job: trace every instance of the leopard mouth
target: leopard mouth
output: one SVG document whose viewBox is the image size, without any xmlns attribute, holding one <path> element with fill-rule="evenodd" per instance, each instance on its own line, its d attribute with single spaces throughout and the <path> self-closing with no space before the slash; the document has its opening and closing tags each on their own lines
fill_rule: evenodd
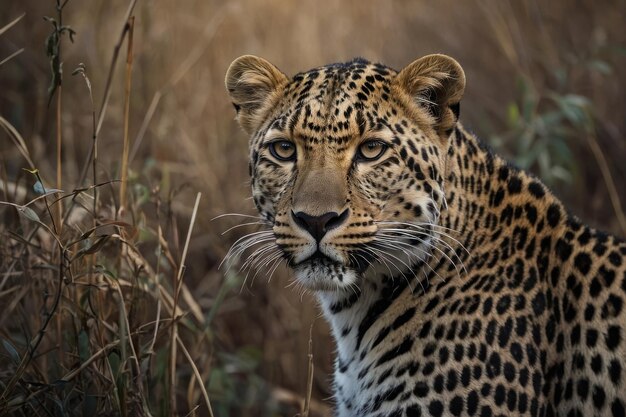
<svg viewBox="0 0 626 417">
<path fill-rule="evenodd" d="M 323 253 L 319 249 L 314 252 L 314 254 L 303 260 L 294 265 L 295 266 L 303 265 L 308 263 L 312 265 L 317 264 L 321 265 L 336 264 L 340 265 L 338 262 L 332 259 Z"/>
<path fill-rule="evenodd" d="M 318 250 L 312 255 L 304 260 L 294 264 L 290 265 L 294 272 L 296 280 L 305 287 L 312 290 L 333 291 L 348 287 L 356 283 L 360 276 L 360 274 L 354 267 L 348 266 L 329 257 Z"/>
</svg>

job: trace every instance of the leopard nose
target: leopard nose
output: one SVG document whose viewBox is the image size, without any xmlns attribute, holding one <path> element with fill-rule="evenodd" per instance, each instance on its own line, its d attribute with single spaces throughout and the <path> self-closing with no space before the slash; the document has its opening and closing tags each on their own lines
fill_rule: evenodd
<svg viewBox="0 0 626 417">
<path fill-rule="evenodd" d="M 344 223 L 348 217 L 349 213 L 349 209 L 345 209 L 341 214 L 334 212 L 328 212 L 319 216 L 313 216 L 301 211 L 296 213 L 292 212 L 292 217 L 295 223 L 300 227 L 305 230 L 319 243 L 326 233 Z"/>
</svg>

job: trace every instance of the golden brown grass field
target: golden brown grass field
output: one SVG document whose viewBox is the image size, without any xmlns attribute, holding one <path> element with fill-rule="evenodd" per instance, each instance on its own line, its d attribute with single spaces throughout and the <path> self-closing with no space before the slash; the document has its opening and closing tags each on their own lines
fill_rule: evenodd
<svg viewBox="0 0 626 417">
<path fill-rule="evenodd" d="M 1 0 L 0 13 L 0 416 L 121 416 L 330 416 L 332 406 L 330 383 L 333 343 L 312 296 L 289 289 L 289 273 L 280 268 L 268 283 L 266 270 L 244 283 L 245 272 L 218 270 L 218 265 L 235 239 L 254 230 L 254 225 L 224 231 L 247 220 L 224 213 L 254 214 L 247 179 L 247 138 L 237 125 L 222 82 L 229 63 L 243 53 L 266 57 L 288 74 L 359 56 L 398 68 L 425 54 L 439 52 L 453 56 L 464 66 L 468 82 L 461 113 L 463 124 L 517 164 L 537 174 L 587 223 L 626 236 L 626 61 L 625 0 L 494 0 L 490 1 L 254 0 Z"/>
</svg>

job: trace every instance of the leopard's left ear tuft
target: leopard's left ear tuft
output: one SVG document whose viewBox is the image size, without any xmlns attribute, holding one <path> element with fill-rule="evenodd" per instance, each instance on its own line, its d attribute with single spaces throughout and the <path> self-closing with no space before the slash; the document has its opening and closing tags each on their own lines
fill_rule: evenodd
<svg viewBox="0 0 626 417">
<path fill-rule="evenodd" d="M 244 130 L 250 134 L 257 130 L 263 121 L 268 109 L 275 103 L 278 96 L 288 81 L 287 77 L 276 67 L 264 59 L 250 55 L 244 55 L 233 61 L 227 71 L 225 79 L 226 88 L 237 113 L 237 119 Z"/>
<path fill-rule="evenodd" d="M 397 85 L 409 95 L 414 103 L 428 110 L 435 119 L 435 129 L 439 135 L 447 137 L 452 131 L 459 117 L 460 101 L 463 95 L 466 81 L 464 71 L 458 62 L 449 56 L 438 54 L 425 56 L 413 62 L 400 71 L 396 78 Z"/>
</svg>

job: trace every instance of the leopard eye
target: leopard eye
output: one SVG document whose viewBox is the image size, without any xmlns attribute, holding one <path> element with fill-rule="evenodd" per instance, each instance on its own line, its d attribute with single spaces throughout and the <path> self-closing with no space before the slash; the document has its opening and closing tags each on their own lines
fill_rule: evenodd
<svg viewBox="0 0 626 417">
<path fill-rule="evenodd" d="M 360 145 L 357 151 L 357 159 L 364 161 L 373 161 L 379 159 L 385 152 L 388 147 L 388 145 L 383 142 L 379 140 L 370 140 L 365 142 Z"/>
<path fill-rule="evenodd" d="M 273 157 L 280 161 L 290 161 L 295 160 L 296 154 L 296 148 L 294 144 L 286 140 L 279 140 L 269 144 L 269 150 Z"/>
</svg>

